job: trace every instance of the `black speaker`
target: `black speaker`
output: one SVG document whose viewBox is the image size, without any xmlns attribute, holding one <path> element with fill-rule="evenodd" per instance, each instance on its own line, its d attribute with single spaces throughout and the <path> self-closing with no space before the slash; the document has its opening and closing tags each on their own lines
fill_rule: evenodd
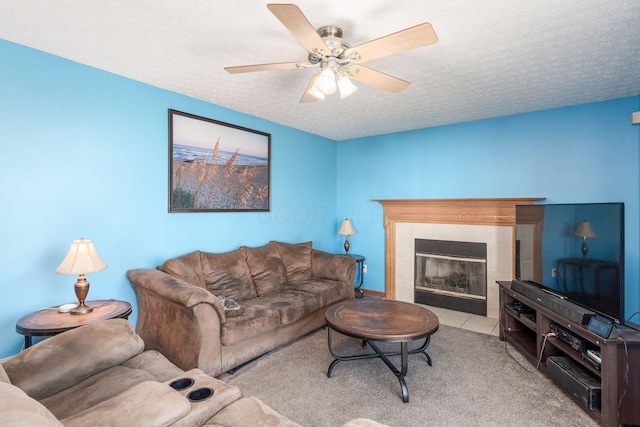
<svg viewBox="0 0 640 427">
<path fill-rule="evenodd" d="M 577 398 L 580 403 L 586 408 L 591 409 L 600 409 L 601 405 L 601 384 L 599 380 L 571 359 L 567 357 L 552 356 L 547 358 L 547 369 L 549 376 L 561 385 L 561 387 Z"/>
<path fill-rule="evenodd" d="M 589 321 L 596 313 L 581 306 L 571 302 L 555 294 L 546 291 L 536 285 L 519 280 L 513 280 L 511 284 L 511 289 L 535 301 L 544 307 L 553 312 L 575 323 L 582 325 L 586 325 Z"/>
</svg>

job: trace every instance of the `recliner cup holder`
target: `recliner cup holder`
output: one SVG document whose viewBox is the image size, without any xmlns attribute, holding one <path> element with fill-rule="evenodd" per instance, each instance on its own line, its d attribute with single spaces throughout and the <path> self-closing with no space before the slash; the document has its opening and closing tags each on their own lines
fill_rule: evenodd
<svg viewBox="0 0 640 427">
<path fill-rule="evenodd" d="M 209 398 L 214 394 L 214 390 L 210 388 L 206 387 L 202 387 L 192 391 L 187 394 L 187 399 L 191 402 L 200 402 L 205 400 Z"/>
<path fill-rule="evenodd" d="M 181 378 L 173 381 L 169 384 L 169 386 L 178 391 L 186 389 L 190 387 L 194 384 L 194 380 L 191 378 Z"/>
</svg>

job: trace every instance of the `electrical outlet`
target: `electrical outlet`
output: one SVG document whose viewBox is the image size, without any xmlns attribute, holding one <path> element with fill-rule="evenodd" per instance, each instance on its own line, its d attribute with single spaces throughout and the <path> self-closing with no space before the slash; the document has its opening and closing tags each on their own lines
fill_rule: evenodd
<svg viewBox="0 0 640 427">
<path fill-rule="evenodd" d="M 552 268 L 552 269 L 551 273 L 552 277 L 556 277 L 557 275 L 557 268 Z"/>
<path fill-rule="evenodd" d="M 363 273 L 367 273 L 367 264 L 363 264 Z"/>
</svg>

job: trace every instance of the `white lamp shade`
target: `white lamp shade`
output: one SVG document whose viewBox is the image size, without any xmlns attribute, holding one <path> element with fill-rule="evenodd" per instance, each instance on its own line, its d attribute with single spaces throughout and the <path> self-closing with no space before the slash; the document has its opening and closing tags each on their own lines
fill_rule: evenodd
<svg viewBox="0 0 640 427">
<path fill-rule="evenodd" d="M 339 228 L 338 234 L 345 235 L 351 235 L 356 234 L 356 231 L 351 222 L 349 219 L 345 219 L 342 223 L 340 229 Z"/>
<path fill-rule="evenodd" d="M 597 235 L 592 229 L 589 222 L 587 221 L 582 221 L 578 226 L 575 232 L 575 235 L 579 237 L 588 238 L 592 238 L 597 237 Z"/>
<path fill-rule="evenodd" d="M 337 86 L 335 79 L 335 73 L 330 69 L 328 68 L 323 70 L 315 80 L 314 86 L 317 90 L 326 95 L 330 95 L 336 92 Z"/>
<path fill-rule="evenodd" d="M 54 272 L 61 274 L 80 274 L 91 273 L 105 270 L 107 267 L 98 255 L 92 241 L 84 239 L 80 239 L 72 242 L 68 253 L 61 263 Z"/>
<path fill-rule="evenodd" d="M 358 88 L 351 81 L 347 76 L 343 76 L 338 79 L 337 85 L 340 91 L 341 100 L 354 93 Z"/>
</svg>

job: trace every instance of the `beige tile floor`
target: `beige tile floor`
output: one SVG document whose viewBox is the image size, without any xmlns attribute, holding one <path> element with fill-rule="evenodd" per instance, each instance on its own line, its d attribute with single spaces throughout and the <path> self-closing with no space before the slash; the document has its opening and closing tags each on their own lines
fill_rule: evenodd
<svg viewBox="0 0 640 427">
<path fill-rule="evenodd" d="M 490 318 L 473 314 L 455 311 L 438 307 L 424 305 L 438 316 L 440 324 L 459 328 L 469 330 L 480 333 L 497 336 L 499 336 L 498 319 Z"/>
</svg>

